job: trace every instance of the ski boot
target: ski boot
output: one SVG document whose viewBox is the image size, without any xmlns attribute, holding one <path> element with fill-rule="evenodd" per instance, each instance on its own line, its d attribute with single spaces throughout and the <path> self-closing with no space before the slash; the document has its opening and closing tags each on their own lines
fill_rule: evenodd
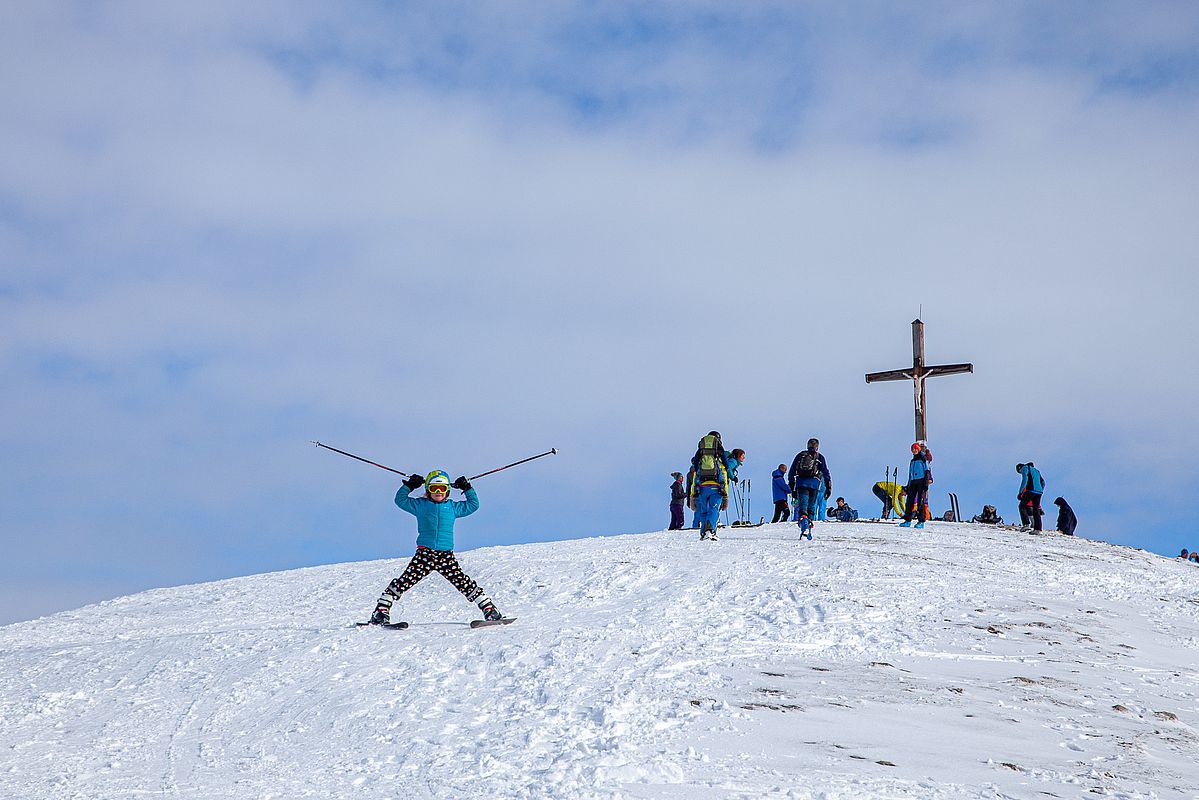
<svg viewBox="0 0 1199 800">
<path fill-rule="evenodd" d="M 496 621 L 502 619 L 502 615 L 496 607 L 489 597 L 484 597 L 478 604 L 483 613 L 485 621 Z"/>
<path fill-rule="evenodd" d="M 709 533 L 709 541 L 718 541 L 717 531 L 714 526 Z"/>
<path fill-rule="evenodd" d="M 913 526 L 910 520 L 905 520 L 904 522 L 900 523 L 899 527 L 905 528 L 909 528 Z"/>
<path fill-rule="evenodd" d="M 798 524 L 800 529 L 800 538 L 802 539 L 806 536 L 808 540 L 812 539 L 811 529 L 812 531 L 812 523 L 806 515 L 801 517 Z"/>
<path fill-rule="evenodd" d="M 701 524 L 700 533 L 700 541 L 707 540 L 712 533 L 710 523 L 706 522 Z"/>
<path fill-rule="evenodd" d="M 390 625 L 389 607 L 379 605 L 374 611 L 369 621 L 369 624 L 374 625 Z"/>
<path fill-rule="evenodd" d="M 924 527 L 924 523 L 922 520 L 921 522 L 917 522 L 913 527 L 917 529 L 923 529 Z"/>
</svg>

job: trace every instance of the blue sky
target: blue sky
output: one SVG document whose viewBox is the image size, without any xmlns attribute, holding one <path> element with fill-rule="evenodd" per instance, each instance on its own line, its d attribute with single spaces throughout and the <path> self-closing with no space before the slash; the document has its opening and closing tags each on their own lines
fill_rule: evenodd
<svg viewBox="0 0 1199 800">
<path fill-rule="evenodd" d="M 605 3 L 109 4 L 48 3 L 7 8 L 0 36 L 0 366 L 2 393 L 0 622 L 22 619 L 142 588 L 411 552 L 413 523 L 392 506 L 393 476 L 311 447 L 314 438 L 403 469 L 474 473 L 555 446 L 561 455 L 480 481 L 483 510 L 459 527 L 458 548 L 649 529 L 666 523 L 666 484 L 711 427 L 748 452 L 756 508 L 767 513 L 769 472 L 815 434 L 823 440 L 837 493 L 873 512 L 870 484 L 905 456 L 912 429 L 910 387 L 864 384 L 863 373 L 902 366 L 910 357 L 909 324 L 922 304 L 931 363 L 974 361 L 976 373 L 930 383 L 930 439 L 938 461 L 934 511 L 954 489 L 968 511 L 991 501 L 1013 519 L 1016 461 L 1034 460 L 1079 513 L 1082 534 L 1165 553 L 1199 545 L 1189 512 L 1199 439 L 1193 428 L 1196 256 L 1199 251 L 1199 9 L 1188 3 L 659 4 Z"/>
</svg>

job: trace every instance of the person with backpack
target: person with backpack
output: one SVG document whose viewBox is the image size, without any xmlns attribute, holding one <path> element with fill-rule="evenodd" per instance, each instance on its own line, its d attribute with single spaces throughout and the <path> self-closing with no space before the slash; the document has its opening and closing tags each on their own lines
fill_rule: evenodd
<svg viewBox="0 0 1199 800">
<path fill-rule="evenodd" d="M 385 588 L 369 621 L 373 625 L 391 625 L 390 613 L 395 602 L 405 593 L 435 570 L 444 577 L 472 603 L 476 603 L 487 621 L 499 621 L 503 617 L 489 596 L 463 572 L 454 554 L 454 526 L 456 519 L 472 514 L 479 509 L 479 497 L 465 476 L 459 477 L 451 484 L 448 473 L 436 469 L 424 477 L 418 474 L 411 474 L 395 495 L 395 504 L 401 509 L 415 516 L 418 528 L 417 549 L 403 573 Z M 449 501 L 450 487 L 464 491 L 465 500 Z M 427 488 L 424 498 L 411 498 L 410 494 L 423 485 Z"/>
<path fill-rule="evenodd" d="M 1063 497 L 1057 497 L 1053 503 L 1059 507 L 1059 511 L 1056 529 L 1066 535 L 1073 536 L 1077 526 L 1077 519 L 1075 513 Z"/>
<path fill-rule="evenodd" d="M 1016 470 L 1021 476 L 1021 482 L 1018 492 L 1019 509 L 1021 516 L 1022 524 L 1026 527 L 1031 523 L 1033 530 L 1042 531 L 1041 517 L 1043 513 L 1041 506 L 1041 500 L 1044 488 L 1044 479 L 1032 462 L 1016 464 Z"/>
<path fill-rule="evenodd" d="M 906 487 L 907 500 L 904 521 L 899 527 L 912 527 L 913 516 L 917 517 L 915 528 L 923 528 L 928 512 L 927 498 L 928 488 L 934 480 L 927 460 L 926 451 L 922 443 L 916 442 L 911 445 L 912 458 L 909 467 L 908 483 Z"/>
<path fill-rule="evenodd" d="M 795 498 L 796 515 L 801 532 L 801 536 L 806 535 L 808 539 L 812 539 L 812 526 L 816 518 L 816 504 L 825 500 L 817 497 L 822 481 L 826 491 L 831 492 L 831 479 L 824 456 L 818 452 L 819 440 L 815 438 L 809 438 L 806 449 L 797 454 L 788 473 L 788 483 Z"/>
<path fill-rule="evenodd" d="M 772 474 L 772 495 L 775 506 L 775 512 L 771 524 L 786 521 L 790 515 L 788 500 L 790 490 L 786 480 L 786 472 L 787 468 L 785 464 L 780 464 Z"/>
<path fill-rule="evenodd" d="M 683 482 L 684 478 L 683 474 L 678 471 L 671 473 L 674 480 L 671 486 L 671 494 L 670 509 L 671 519 L 668 530 L 678 530 L 684 528 L 684 505 L 686 498 L 686 490 Z"/>
<path fill-rule="evenodd" d="M 687 477 L 687 489 L 688 505 L 695 514 L 694 518 L 695 526 L 700 529 L 700 540 L 717 540 L 716 530 L 720 511 L 728 508 L 728 458 L 718 431 L 711 431 L 700 440 Z"/>
</svg>

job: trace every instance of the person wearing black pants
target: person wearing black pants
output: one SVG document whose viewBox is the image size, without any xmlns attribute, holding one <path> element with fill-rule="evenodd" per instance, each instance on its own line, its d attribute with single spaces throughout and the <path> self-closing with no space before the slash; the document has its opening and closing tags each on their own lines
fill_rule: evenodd
<svg viewBox="0 0 1199 800">
<path fill-rule="evenodd" d="M 675 471 L 671 476 L 675 479 L 671 486 L 671 501 L 670 505 L 671 519 L 668 530 L 679 530 L 684 528 L 684 505 L 686 498 L 686 491 L 683 481 L 683 474 Z"/>
<path fill-rule="evenodd" d="M 934 481 L 921 443 L 917 442 L 910 447 L 913 454 L 909 469 L 909 481 L 906 488 L 907 499 L 904 520 L 899 527 L 912 527 L 913 516 L 919 517 L 915 528 L 923 528 L 926 519 L 928 487 Z"/>
<path fill-rule="evenodd" d="M 787 500 L 790 490 L 786 478 L 787 466 L 781 463 L 778 468 L 773 472 L 772 493 L 775 505 L 775 512 L 771 523 L 786 522 L 790 516 L 790 508 Z"/>
<path fill-rule="evenodd" d="M 1016 465 L 1016 471 L 1021 474 L 1021 483 L 1018 493 L 1019 508 L 1023 525 L 1027 527 L 1031 523 L 1033 530 L 1042 531 L 1042 513 L 1041 502 L 1044 487 L 1044 481 L 1043 477 L 1035 465 L 1030 462 Z"/>
</svg>

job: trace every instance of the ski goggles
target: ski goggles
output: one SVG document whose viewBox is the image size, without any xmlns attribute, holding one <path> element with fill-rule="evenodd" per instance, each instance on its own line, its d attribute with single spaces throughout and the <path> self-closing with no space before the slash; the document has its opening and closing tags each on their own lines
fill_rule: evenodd
<svg viewBox="0 0 1199 800">
<path fill-rule="evenodd" d="M 450 489 L 449 485 L 441 484 L 432 484 L 426 486 L 426 491 L 430 494 L 438 493 L 443 494 L 448 494 Z"/>
</svg>

